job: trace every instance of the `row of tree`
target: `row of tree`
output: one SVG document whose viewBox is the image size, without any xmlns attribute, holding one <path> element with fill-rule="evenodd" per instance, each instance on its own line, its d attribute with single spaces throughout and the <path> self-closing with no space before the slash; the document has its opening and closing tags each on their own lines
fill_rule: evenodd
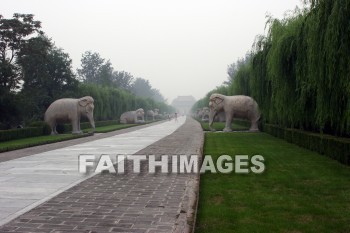
<svg viewBox="0 0 350 233">
<path fill-rule="evenodd" d="M 35 21 L 32 14 L 14 14 L 13 19 L 5 19 L 0 14 L 0 128 L 6 128 L 16 125 L 44 119 L 43 115 L 50 103 L 59 98 L 68 97 L 80 97 L 86 95 L 92 96 L 96 102 L 96 110 L 95 115 L 97 120 L 118 119 L 122 112 L 141 107 L 148 109 L 158 108 L 162 111 L 171 112 L 172 108 L 166 104 L 164 98 L 157 89 L 152 88 L 148 80 L 133 77 L 130 73 L 123 71 L 115 71 L 110 61 L 101 58 L 99 54 L 88 51 L 82 55 L 81 68 L 74 72 L 72 66 L 72 61 L 67 53 L 57 47 L 41 30 L 41 22 Z"/>
<path fill-rule="evenodd" d="M 88 51 L 82 55 L 81 64 L 81 68 L 76 71 L 78 75 L 80 80 L 85 83 L 94 84 L 104 86 L 110 86 L 127 90 L 139 97 L 145 97 L 153 99 L 159 102 L 164 102 L 166 101 L 158 89 L 152 88 L 152 87 L 148 80 L 141 78 L 135 78 L 129 73 L 125 71 L 115 71 L 110 61 L 102 58 L 99 53 Z"/>
<path fill-rule="evenodd" d="M 261 109 L 264 122 L 276 124 L 281 126 L 328 133 L 336 135 L 350 135 L 350 20 L 350 2 L 342 0 L 329 1 L 325 0 L 313 0 L 302 10 L 297 9 L 288 16 L 281 20 L 270 17 L 267 22 L 268 32 L 266 36 L 258 36 L 248 56 L 229 66 L 228 72 L 230 77 L 228 82 L 212 91 L 195 105 L 194 109 L 208 104 L 208 99 L 211 93 L 218 92 L 228 95 L 235 95 L 242 94 L 251 96 L 256 99 Z"/>
</svg>

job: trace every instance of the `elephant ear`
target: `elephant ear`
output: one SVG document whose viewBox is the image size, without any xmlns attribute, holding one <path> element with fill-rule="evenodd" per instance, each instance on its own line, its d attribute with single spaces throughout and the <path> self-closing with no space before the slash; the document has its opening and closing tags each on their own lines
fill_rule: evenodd
<svg viewBox="0 0 350 233">
<path fill-rule="evenodd" d="M 88 102 L 89 102 L 87 98 L 81 98 L 81 100 L 80 98 L 78 102 L 80 106 L 85 107 L 87 106 Z"/>
<path fill-rule="evenodd" d="M 224 99 L 222 97 L 216 96 L 212 99 L 215 103 L 216 104 L 218 105 L 223 102 Z"/>
</svg>

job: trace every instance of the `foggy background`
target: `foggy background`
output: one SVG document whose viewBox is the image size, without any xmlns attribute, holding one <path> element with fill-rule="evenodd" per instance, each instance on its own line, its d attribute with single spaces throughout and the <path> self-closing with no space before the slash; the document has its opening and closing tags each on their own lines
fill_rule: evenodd
<svg viewBox="0 0 350 233">
<path fill-rule="evenodd" d="M 99 53 L 103 59 L 110 60 L 115 70 L 124 70 L 131 73 L 135 77 L 141 77 L 150 81 L 152 87 L 159 89 L 169 103 L 179 95 L 192 95 L 197 99 L 203 97 L 206 93 L 227 80 L 227 66 L 246 54 L 250 50 L 256 35 L 265 33 L 266 13 L 280 19 L 287 10 L 293 10 L 297 5 L 302 6 L 300 0 L 267 0 L 263 1 L 255 0 L 237 0 L 195 1 L 133 0 L 123 1 L 93 0 L 55 1 L 33 0 L 17 0 L 5 1 L 1 0 L 1 14 L 6 18 L 11 18 L 14 13 L 20 13 L 35 14 L 34 19 L 42 22 L 42 30 L 55 42 L 56 46 L 63 48 L 73 60 L 74 70 L 80 67 L 80 60 L 83 53 L 88 50 Z"/>
</svg>

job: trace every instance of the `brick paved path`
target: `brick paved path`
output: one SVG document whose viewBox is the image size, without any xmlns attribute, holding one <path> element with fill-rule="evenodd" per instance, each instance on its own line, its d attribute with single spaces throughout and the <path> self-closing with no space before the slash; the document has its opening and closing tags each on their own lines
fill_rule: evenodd
<svg viewBox="0 0 350 233">
<path fill-rule="evenodd" d="M 196 200 L 198 184 L 198 174 L 148 174 L 148 163 L 142 163 L 141 174 L 130 173 L 132 166 L 128 162 L 126 175 L 103 174 L 94 176 L 75 186 L 1 227 L 0 232 L 144 232 L 148 233 L 155 232 L 190 232 L 195 216 Z M 146 155 L 201 154 L 203 139 L 203 133 L 199 124 L 192 119 L 188 118 L 185 124 L 172 134 L 136 153 Z"/>
<path fill-rule="evenodd" d="M 7 223 L 15 218 L 41 204 L 62 192 L 76 185 L 96 174 L 87 175 L 79 172 L 78 167 L 78 160 L 79 154 L 94 154 L 97 156 L 103 154 L 133 154 L 146 147 L 171 134 L 179 128 L 184 123 L 186 118 L 179 118 L 179 122 L 170 121 L 121 134 L 103 138 L 91 137 L 96 139 L 87 142 L 44 152 L 7 161 L 0 163 L 0 225 Z"/>
</svg>

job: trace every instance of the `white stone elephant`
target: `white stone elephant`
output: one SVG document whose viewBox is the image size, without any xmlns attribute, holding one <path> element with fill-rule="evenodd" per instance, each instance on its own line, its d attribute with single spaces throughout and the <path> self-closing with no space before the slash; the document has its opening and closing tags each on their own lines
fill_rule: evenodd
<svg viewBox="0 0 350 233">
<path fill-rule="evenodd" d="M 202 110 L 202 119 L 200 119 L 204 122 L 209 122 L 210 110 L 208 107 L 203 107 Z"/>
<path fill-rule="evenodd" d="M 120 117 L 120 123 L 124 124 L 128 124 L 143 123 L 145 122 L 144 117 L 145 114 L 143 109 L 141 108 L 138 109 L 134 111 L 132 111 L 124 112 Z"/>
<path fill-rule="evenodd" d="M 162 119 L 162 114 L 158 112 L 160 111 L 160 110 L 156 108 L 152 111 L 154 111 L 154 118 L 157 119 Z"/>
<path fill-rule="evenodd" d="M 214 119 L 214 122 L 226 122 L 225 112 L 219 112 Z"/>
<path fill-rule="evenodd" d="M 196 118 L 201 119 L 202 119 L 203 113 L 203 112 L 202 108 L 200 108 L 196 110 L 196 115 L 195 113 Z"/>
<path fill-rule="evenodd" d="M 156 115 L 156 119 L 165 119 L 164 115 L 162 113 L 158 113 L 160 114 Z"/>
<path fill-rule="evenodd" d="M 57 123 L 71 122 L 72 126 L 72 134 L 81 134 L 82 132 L 80 128 L 80 120 L 81 116 L 85 116 L 89 121 L 94 131 L 95 131 L 95 124 L 93 116 L 94 106 L 94 99 L 90 96 L 86 96 L 79 99 L 67 98 L 59 99 L 53 102 L 48 108 L 45 113 L 45 122 L 50 126 L 51 130 L 51 135 L 58 134 L 56 130 Z"/>
<path fill-rule="evenodd" d="M 250 131 L 258 131 L 258 121 L 260 118 L 260 113 L 257 102 L 252 98 L 248 96 L 241 95 L 231 96 L 227 96 L 219 94 L 211 94 L 209 102 L 210 111 L 209 122 L 209 127 L 212 131 L 216 131 L 212 127 L 213 122 L 216 115 L 220 112 L 224 111 L 225 113 L 226 122 L 224 130 L 226 132 L 232 131 L 231 123 L 233 118 L 248 119 L 251 123 Z"/>
<path fill-rule="evenodd" d="M 158 115 L 159 109 L 155 109 L 153 110 L 148 110 L 146 116 L 147 116 L 147 120 L 149 120 L 151 118 L 153 122 Z"/>
</svg>

